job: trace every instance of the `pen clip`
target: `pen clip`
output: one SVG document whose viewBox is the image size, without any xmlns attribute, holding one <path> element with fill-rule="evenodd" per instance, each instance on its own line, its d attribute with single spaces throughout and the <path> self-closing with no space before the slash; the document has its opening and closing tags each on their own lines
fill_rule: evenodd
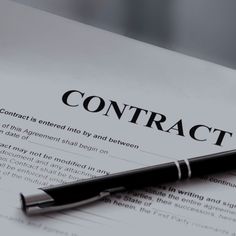
<svg viewBox="0 0 236 236">
<path fill-rule="evenodd" d="M 55 211 L 59 211 L 77 207 L 99 200 L 110 195 L 111 191 L 107 190 L 101 192 L 97 195 L 93 197 L 80 201 L 67 204 L 59 205 L 53 205 L 53 203 L 55 203 L 54 199 L 42 190 L 40 189 L 39 193 L 27 195 L 21 194 L 22 206 L 22 208 L 26 215 L 33 215 L 46 213 Z"/>
</svg>

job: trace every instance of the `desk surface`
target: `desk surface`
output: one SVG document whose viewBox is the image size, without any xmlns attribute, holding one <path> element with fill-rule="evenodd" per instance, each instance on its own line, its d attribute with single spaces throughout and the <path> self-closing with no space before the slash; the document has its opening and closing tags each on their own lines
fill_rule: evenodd
<svg viewBox="0 0 236 236">
<path fill-rule="evenodd" d="M 100 0 L 98 1 L 90 0 L 14 0 L 16 1 L 63 16 L 115 32 L 136 39 L 190 55 L 230 67 L 236 69 L 236 48 L 235 44 L 236 38 L 236 29 L 235 25 L 236 19 L 236 2 L 233 0 L 228 1 L 222 0 L 202 0 L 196 1 L 180 0 L 176 1 L 166 0 L 158 0 L 154 1 L 150 0 L 143 1 L 121 0 Z"/>
</svg>

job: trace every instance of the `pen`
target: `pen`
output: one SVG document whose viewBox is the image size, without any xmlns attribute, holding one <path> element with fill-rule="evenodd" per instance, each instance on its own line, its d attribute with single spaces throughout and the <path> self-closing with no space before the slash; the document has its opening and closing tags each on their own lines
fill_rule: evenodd
<svg viewBox="0 0 236 236">
<path fill-rule="evenodd" d="M 147 167 L 117 173 L 88 179 L 75 181 L 75 182 L 35 189 L 35 192 L 25 193 L 20 194 L 21 197 L 22 209 L 27 215 L 32 215 L 68 209 L 81 206 L 95 201 L 111 195 L 118 192 L 140 188 L 148 186 L 152 186 L 178 180 L 182 180 L 209 174 L 231 170 L 236 168 L 236 150 L 232 150 L 230 151 L 222 152 L 193 158 L 185 159 Z"/>
</svg>

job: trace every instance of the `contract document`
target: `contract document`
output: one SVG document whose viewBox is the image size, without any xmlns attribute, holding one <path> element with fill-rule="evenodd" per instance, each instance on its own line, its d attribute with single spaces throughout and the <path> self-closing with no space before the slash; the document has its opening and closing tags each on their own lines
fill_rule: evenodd
<svg viewBox="0 0 236 236">
<path fill-rule="evenodd" d="M 195 179 L 153 186 L 117 194 L 95 203 L 74 209 L 32 217 L 25 216 L 21 210 L 19 192 L 41 187 L 79 180 L 187 158 L 235 149 L 236 140 L 235 103 L 236 71 L 227 68 L 130 39 L 11 2 L 2 0 L 0 4 L 0 191 L 0 235 L 58 235 L 73 236 L 106 235 L 174 235 L 236 235 L 236 171 L 207 176 Z"/>
</svg>

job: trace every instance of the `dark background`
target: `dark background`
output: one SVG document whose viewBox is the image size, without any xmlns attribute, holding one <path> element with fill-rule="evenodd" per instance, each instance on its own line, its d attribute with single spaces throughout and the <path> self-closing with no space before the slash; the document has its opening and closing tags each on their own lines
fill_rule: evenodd
<svg viewBox="0 0 236 236">
<path fill-rule="evenodd" d="M 193 56 L 207 60 L 236 69 L 236 0 L 14 0 L 46 11 L 98 27 L 143 41 Z"/>
</svg>

